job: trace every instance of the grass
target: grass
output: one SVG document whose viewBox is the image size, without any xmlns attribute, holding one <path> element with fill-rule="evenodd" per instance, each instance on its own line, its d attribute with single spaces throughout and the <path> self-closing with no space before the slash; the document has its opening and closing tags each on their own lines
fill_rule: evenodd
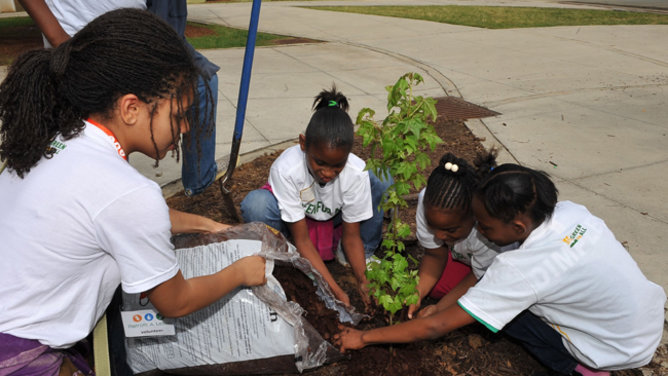
<svg viewBox="0 0 668 376">
<path fill-rule="evenodd" d="M 218 25 L 198 24 L 189 22 L 190 25 L 208 29 L 211 34 L 191 38 L 187 38 L 194 48 L 199 49 L 222 48 L 243 47 L 246 45 L 248 30 L 235 29 Z M 292 37 L 263 33 L 258 32 L 256 38 L 256 46 L 261 46 L 274 45 L 277 40 L 296 39 Z"/>
<path fill-rule="evenodd" d="M 11 17 L 9 18 L 0 18 L 0 28 L 15 27 L 34 26 L 34 23 L 30 17 Z M 4 31 L 1 35 L 5 35 Z"/>
<path fill-rule="evenodd" d="M 308 6 L 309 9 L 327 10 L 345 12 L 424 20 L 442 23 L 493 29 L 523 28 L 561 26 L 610 25 L 647 25 L 668 24 L 668 15 L 659 14 L 621 11 L 548 8 L 514 7 L 495 7 L 446 5 L 448 6 Z"/>
<path fill-rule="evenodd" d="M 23 52 L 29 49 L 42 47 L 42 38 L 38 28 L 30 17 L 13 17 L 9 18 L 0 18 L 0 65 L 8 65 Z M 207 25 L 188 22 L 190 26 L 194 26 L 199 36 L 187 39 L 196 49 L 222 48 L 245 47 L 247 39 L 248 31 L 216 25 Z M 265 33 L 257 33 L 256 46 L 261 46 L 310 41 L 305 39 Z"/>
</svg>

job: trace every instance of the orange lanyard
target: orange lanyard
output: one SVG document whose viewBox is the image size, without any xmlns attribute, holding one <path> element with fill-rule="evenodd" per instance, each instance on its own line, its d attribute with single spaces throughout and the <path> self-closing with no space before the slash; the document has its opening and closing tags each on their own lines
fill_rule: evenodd
<svg viewBox="0 0 668 376">
<path fill-rule="evenodd" d="M 113 133 L 107 128 L 105 126 L 94 121 L 89 118 L 86 121 L 92 124 L 97 127 L 105 133 L 109 139 L 119 155 L 120 156 L 127 161 L 127 157 L 122 147 L 118 141 Z"/>
</svg>

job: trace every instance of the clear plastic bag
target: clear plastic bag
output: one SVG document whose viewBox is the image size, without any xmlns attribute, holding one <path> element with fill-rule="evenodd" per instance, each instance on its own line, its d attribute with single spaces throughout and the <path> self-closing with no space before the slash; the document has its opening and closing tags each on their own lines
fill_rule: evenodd
<svg viewBox="0 0 668 376">
<path fill-rule="evenodd" d="M 237 330 L 251 329 L 257 322 L 244 322 L 257 320 L 258 314 L 276 314 L 289 325 L 263 339 L 254 339 L 243 334 L 227 335 L 225 340 L 245 343 L 233 343 L 232 347 L 247 348 L 269 346 L 275 349 L 285 345 L 285 341 L 292 341 L 292 354 L 277 354 L 273 356 L 257 355 L 251 352 L 245 353 L 259 358 L 236 359 L 191 349 L 202 344 L 193 345 L 193 339 L 180 340 L 176 338 L 160 337 L 125 339 L 129 366 L 138 374 L 154 369 L 161 369 L 180 374 L 257 374 L 267 372 L 292 372 L 315 368 L 336 360 L 341 356 L 337 349 L 325 340 L 304 317 L 305 310 L 297 303 L 287 300 L 279 282 L 271 275 L 274 260 L 290 264 L 310 278 L 316 287 L 318 296 L 328 308 L 338 312 L 339 321 L 356 325 L 365 316 L 335 299 L 327 283 L 308 261 L 300 256 L 294 247 L 281 234 L 261 223 L 251 223 L 237 226 L 224 232 L 212 234 L 182 234 L 173 238 L 184 276 L 190 278 L 187 264 L 210 263 L 208 273 L 222 269 L 225 261 L 197 260 L 202 255 L 213 252 L 214 256 L 222 252 L 220 248 L 232 244 L 238 248 L 252 248 L 252 252 L 266 257 L 268 284 L 245 289 L 244 294 L 249 294 L 253 297 L 242 298 L 237 293 L 222 299 L 219 305 L 208 307 L 209 311 L 195 313 L 172 321 L 177 329 L 177 334 L 186 331 L 205 333 L 207 328 L 194 327 L 204 325 L 220 331 L 221 320 L 233 320 L 239 323 Z M 133 310 L 147 307 L 137 296 L 123 294 L 124 310 Z M 190 352 L 188 362 L 175 366 L 176 353 Z M 241 311 L 230 310 L 228 305 L 232 303 L 246 305 Z M 212 333 L 214 337 L 225 336 L 225 333 Z M 247 250 L 241 250 L 240 258 L 246 255 Z M 198 342 L 203 336 L 199 334 L 195 336 Z M 293 363 L 286 361 L 291 356 Z M 260 311 L 253 317 L 253 311 Z M 274 340 L 278 343 L 267 343 Z"/>
</svg>

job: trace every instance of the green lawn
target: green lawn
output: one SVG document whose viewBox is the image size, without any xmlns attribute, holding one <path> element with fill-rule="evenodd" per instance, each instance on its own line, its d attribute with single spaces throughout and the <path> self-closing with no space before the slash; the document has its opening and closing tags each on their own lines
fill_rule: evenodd
<svg viewBox="0 0 668 376">
<path fill-rule="evenodd" d="M 244 30 L 231 28 L 218 25 L 208 25 L 202 24 L 188 23 L 195 26 L 207 28 L 214 34 L 192 38 L 187 38 L 190 43 L 197 49 L 220 48 L 243 47 L 246 45 L 248 31 Z M 294 39 L 291 37 L 257 32 L 256 46 L 262 46 L 273 45 L 277 40 Z"/>
<path fill-rule="evenodd" d="M 0 62 L 0 66 L 9 64 L 22 53 L 29 49 L 42 47 L 43 43 L 40 31 L 30 17 L 13 17 L 9 18 L 0 18 Z M 188 23 L 197 28 L 204 28 L 209 30 L 205 35 L 187 39 L 196 49 L 219 48 L 245 47 L 248 34 L 247 30 L 235 29 L 217 25 L 208 25 Z M 256 45 L 260 46 L 311 41 L 305 39 L 257 32 Z M 205 34 L 200 32 L 197 34 Z"/>
<path fill-rule="evenodd" d="M 463 6 L 453 5 L 446 6 L 308 6 L 309 9 L 327 10 L 425 20 L 443 23 L 492 29 L 522 28 L 560 26 L 607 25 L 627 25 L 668 24 L 668 15 L 621 11 L 595 10 L 552 8 Z"/>
</svg>

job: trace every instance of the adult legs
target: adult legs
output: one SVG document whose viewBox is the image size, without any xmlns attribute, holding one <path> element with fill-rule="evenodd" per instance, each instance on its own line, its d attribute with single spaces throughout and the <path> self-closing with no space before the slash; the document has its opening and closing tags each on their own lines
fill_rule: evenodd
<svg viewBox="0 0 668 376">
<path fill-rule="evenodd" d="M 215 150 L 216 136 L 215 128 L 218 88 L 218 79 L 216 74 L 212 74 L 208 82 L 209 87 L 211 91 L 211 102 L 207 101 L 206 84 L 201 75 L 198 80 L 199 109 L 199 114 L 200 124 L 193 124 L 188 137 L 192 137 L 190 141 L 183 144 L 182 180 L 186 195 L 190 196 L 198 194 L 205 190 L 215 179 L 217 171 L 217 167 L 215 157 Z M 201 127 L 201 129 L 196 129 L 193 127 Z M 198 142 L 200 149 L 198 154 Z"/>
</svg>

